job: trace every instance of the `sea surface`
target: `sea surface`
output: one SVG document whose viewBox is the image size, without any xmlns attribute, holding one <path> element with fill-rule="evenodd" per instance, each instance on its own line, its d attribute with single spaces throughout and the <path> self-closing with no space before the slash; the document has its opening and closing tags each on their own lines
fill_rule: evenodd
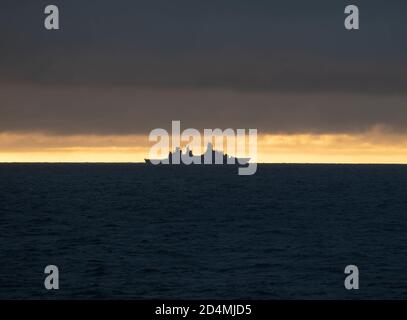
<svg viewBox="0 0 407 320">
<path fill-rule="evenodd" d="M 1 164 L 0 169 L 0 299 L 84 299 L 179 299 L 403 299 L 407 299 L 407 166 L 389 165 L 260 165 L 254 176 L 237 176 L 237 168 L 224 166 L 192 167 L 177 166 L 157 167 L 140 164 Z M 44 288 L 44 267 L 51 264 L 59 267 L 60 290 L 48 291 Z M 348 291 L 344 287 L 346 265 L 357 265 L 360 273 L 360 289 Z"/>
</svg>

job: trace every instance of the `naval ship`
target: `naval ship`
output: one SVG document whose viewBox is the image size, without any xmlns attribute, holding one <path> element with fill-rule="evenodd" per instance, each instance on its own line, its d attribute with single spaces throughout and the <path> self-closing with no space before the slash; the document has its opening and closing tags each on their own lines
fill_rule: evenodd
<svg viewBox="0 0 407 320">
<path fill-rule="evenodd" d="M 145 163 L 154 165 L 161 164 L 176 164 L 189 165 L 187 164 L 195 165 L 218 164 L 233 165 L 241 167 L 247 167 L 251 158 L 239 158 L 231 156 L 219 151 L 214 150 L 212 144 L 208 142 L 207 148 L 204 154 L 200 155 L 193 155 L 192 151 L 187 146 L 185 154 L 178 146 L 174 152 L 170 152 L 167 158 L 161 159 L 145 159 Z M 173 163 L 176 156 L 180 160 Z M 205 158 L 208 163 L 205 163 Z"/>
</svg>

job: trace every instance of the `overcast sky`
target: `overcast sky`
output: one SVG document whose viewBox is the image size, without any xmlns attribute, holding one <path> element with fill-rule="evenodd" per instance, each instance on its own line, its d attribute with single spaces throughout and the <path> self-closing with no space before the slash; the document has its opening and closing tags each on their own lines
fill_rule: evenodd
<svg viewBox="0 0 407 320">
<path fill-rule="evenodd" d="M 157 127 L 168 127 L 171 120 L 181 120 L 183 126 L 201 128 L 257 128 L 262 132 L 312 133 L 317 132 L 361 132 L 375 126 L 382 126 L 395 131 L 407 131 L 407 41 L 407 2 L 402 0 L 380 1 L 264 0 L 159 0 L 39 1 L 3 0 L 0 5 L 0 132 L 40 131 L 61 134 L 114 134 L 147 133 Z M 61 25 L 60 31 L 46 31 L 43 26 L 45 4 L 59 5 Z M 343 26 L 345 6 L 350 3 L 359 5 L 361 30 L 347 32 Z"/>
</svg>

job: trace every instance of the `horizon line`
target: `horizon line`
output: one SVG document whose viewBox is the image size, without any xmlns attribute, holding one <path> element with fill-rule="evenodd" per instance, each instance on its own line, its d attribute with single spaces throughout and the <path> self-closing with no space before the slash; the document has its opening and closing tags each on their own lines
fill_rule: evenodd
<svg viewBox="0 0 407 320">
<path fill-rule="evenodd" d="M 407 165 L 407 163 L 403 163 L 371 162 L 372 163 L 364 162 L 257 162 L 258 165 Z M 149 165 L 144 162 L 107 162 L 93 161 L 88 162 L 84 161 L 66 162 L 57 162 L 53 161 L 49 162 L 37 162 L 39 161 L 27 162 L 20 161 L 12 162 L 4 162 L 0 161 L 0 165 L 9 164 L 96 164 L 94 165 L 101 164 L 136 164 L 141 165 L 139 164 Z M 188 165 L 183 165 L 183 167 L 188 166 L 208 166 L 208 164 L 192 164 Z M 221 165 L 228 166 L 228 164 L 212 164 L 219 166 Z M 170 164 L 161 164 L 165 166 L 170 166 Z"/>
</svg>

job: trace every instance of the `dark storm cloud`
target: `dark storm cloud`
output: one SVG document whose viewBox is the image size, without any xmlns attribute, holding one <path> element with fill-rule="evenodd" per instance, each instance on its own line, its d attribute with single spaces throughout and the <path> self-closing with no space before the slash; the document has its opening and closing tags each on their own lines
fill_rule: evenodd
<svg viewBox="0 0 407 320">
<path fill-rule="evenodd" d="M 43 10 L 48 1 L 13 1 L 0 2 L 0 131 L 31 130 L 65 133 L 116 133 L 147 132 L 155 127 L 167 125 L 171 119 L 181 119 L 191 127 L 256 127 L 265 131 L 302 132 L 329 132 L 360 131 L 375 125 L 384 125 L 400 131 L 406 127 L 405 96 L 407 82 L 406 1 L 351 1 L 361 7 L 361 31 L 347 32 L 343 26 L 345 1 L 195 0 L 67 1 L 50 1 L 60 7 L 62 29 L 53 33 L 43 28 Z"/>
<path fill-rule="evenodd" d="M 354 1 L 361 8 L 361 31 L 347 32 L 343 26 L 345 1 L 275 1 L 249 0 L 129 1 L 53 1 L 60 6 L 62 30 L 55 32 L 44 31 L 42 9 L 49 1 L 2 1 L 0 13 L 0 35 L 2 39 L 2 49 L 0 53 L 1 81 L 23 81 L 48 84 L 131 85 L 154 87 L 198 87 L 229 88 L 241 90 L 296 91 L 342 91 L 398 93 L 405 91 L 407 68 L 406 59 L 407 3 L 403 1 Z"/>
</svg>

